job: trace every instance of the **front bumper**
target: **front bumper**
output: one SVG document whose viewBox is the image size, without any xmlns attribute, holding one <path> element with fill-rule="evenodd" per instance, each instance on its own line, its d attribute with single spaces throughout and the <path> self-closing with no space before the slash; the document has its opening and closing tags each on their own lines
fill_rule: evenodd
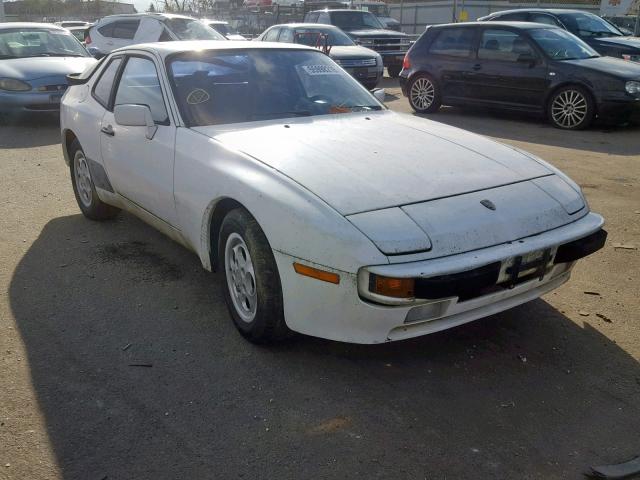
<svg viewBox="0 0 640 480">
<path fill-rule="evenodd" d="M 371 67 L 367 67 L 343 68 L 353 77 L 368 88 L 370 89 L 374 88 L 379 82 L 383 75 L 383 71 L 382 66 L 373 66 Z"/>
<path fill-rule="evenodd" d="M 624 95 L 623 97 L 614 99 L 610 98 L 601 100 L 597 105 L 598 115 L 603 118 L 611 120 L 625 120 L 632 116 L 640 115 L 640 98 L 634 98 L 629 95 Z"/>
<path fill-rule="evenodd" d="M 0 113 L 14 113 L 37 112 L 58 112 L 60 108 L 60 102 L 64 92 L 40 92 L 36 91 L 18 92 L 14 92 L 0 91 Z"/>
<path fill-rule="evenodd" d="M 292 268 L 293 261 L 315 265 L 274 250 L 282 283 L 285 317 L 287 324 L 292 330 L 309 335 L 346 342 L 369 344 L 410 338 L 454 327 L 507 309 L 534 299 L 556 288 L 569 279 L 575 260 L 581 256 L 574 250 L 574 256 L 565 257 L 566 262 L 554 264 L 541 275 L 515 284 L 510 288 L 501 288 L 479 296 L 462 300 L 454 296 L 416 304 L 391 306 L 374 303 L 360 297 L 358 285 L 359 275 L 335 270 L 340 276 L 340 283 L 336 285 L 297 275 Z M 391 277 L 417 277 L 425 278 L 453 274 L 466 271 L 496 262 L 506 262 L 516 257 L 539 250 L 552 249 L 559 252 L 559 247 L 586 238 L 600 231 L 604 222 L 601 216 L 591 213 L 572 223 L 545 233 L 513 242 L 470 252 L 425 261 L 366 267 L 368 272 Z M 588 249 L 581 252 L 588 254 Z"/>
</svg>

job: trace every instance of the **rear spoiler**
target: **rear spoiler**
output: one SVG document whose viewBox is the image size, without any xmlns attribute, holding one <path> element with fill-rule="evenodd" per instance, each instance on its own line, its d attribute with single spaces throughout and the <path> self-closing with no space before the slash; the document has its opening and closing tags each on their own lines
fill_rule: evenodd
<svg viewBox="0 0 640 480">
<path fill-rule="evenodd" d="M 81 73 L 73 73 L 66 76 L 67 82 L 69 86 L 86 84 L 85 83 L 89 80 L 89 76 L 88 78 L 80 78 Z"/>
</svg>

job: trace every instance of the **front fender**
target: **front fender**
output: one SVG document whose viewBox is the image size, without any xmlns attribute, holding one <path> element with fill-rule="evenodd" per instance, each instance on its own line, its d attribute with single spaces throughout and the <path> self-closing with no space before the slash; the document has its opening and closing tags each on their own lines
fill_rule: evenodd
<svg viewBox="0 0 640 480">
<path fill-rule="evenodd" d="M 227 148 L 219 142 L 204 135 L 181 127 L 177 133 L 174 184 L 174 192 L 180 230 L 189 242 L 198 252 L 205 268 L 210 267 L 211 219 L 217 204 L 223 199 L 232 199 L 246 208 L 257 220 L 274 250 L 338 270 L 355 273 L 364 265 L 389 263 L 387 258 L 374 246 L 372 242 L 354 227 L 340 214 L 308 190 L 272 168 L 247 155 Z"/>
</svg>

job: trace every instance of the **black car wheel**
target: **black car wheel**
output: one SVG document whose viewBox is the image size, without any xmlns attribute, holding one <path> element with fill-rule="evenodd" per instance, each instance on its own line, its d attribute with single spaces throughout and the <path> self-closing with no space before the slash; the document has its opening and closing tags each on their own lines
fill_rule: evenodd
<svg viewBox="0 0 640 480">
<path fill-rule="evenodd" d="M 402 66 L 400 65 L 392 65 L 387 67 L 387 70 L 389 77 L 393 78 L 397 78 L 402 70 Z"/>
<path fill-rule="evenodd" d="M 431 76 L 424 74 L 417 74 L 410 82 L 407 90 L 409 102 L 413 110 L 419 113 L 433 113 L 437 111 L 441 104 L 441 100 L 439 88 Z"/>
<path fill-rule="evenodd" d="M 560 89 L 551 96 L 547 109 L 547 113 L 550 121 L 557 128 L 572 130 L 578 130 L 586 128 L 591 124 L 595 115 L 595 107 L 591 96 L 588 91 L 581 87 L 577 86 L 568 86 Z"/>
</svg>

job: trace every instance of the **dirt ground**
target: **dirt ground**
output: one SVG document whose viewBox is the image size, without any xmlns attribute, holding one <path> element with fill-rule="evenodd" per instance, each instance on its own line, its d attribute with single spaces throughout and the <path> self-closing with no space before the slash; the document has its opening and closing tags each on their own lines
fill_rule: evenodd
<svg viewBox="0 0 640 480">
<path fill-rule="evenodd" d="M 0 479 L 323 479 L 578 479 L 593 464 L 619 462 L 640 454 L 640 250 L 615 248 L 616 243 L 640 247 L 640 128 L 599 126 L 584 132 L 561 132 L 530 116 L 446 109 L 432 119 L 486 135 L 533 152 L 561 168 L 581 184 L 592 209 L 607 217 L 608 246 L 578 265 L 571 281 L 552 294 L 504 313 L 445 332 L 405 342 L 374 346 L 356 346 L 303 337 L 281 347 L 263 348 L 249 344 L 237 334 L 225 309 L 218 278 L 202 270 L 197 257 L 126 213 L 109 223 L 90 222 L 80 215 L 62 158 L 56 121 L 45 118 L 0 125 Z M 389 107 L 409 111 L 394 82 L 386 81 Z"/>
</svg>

